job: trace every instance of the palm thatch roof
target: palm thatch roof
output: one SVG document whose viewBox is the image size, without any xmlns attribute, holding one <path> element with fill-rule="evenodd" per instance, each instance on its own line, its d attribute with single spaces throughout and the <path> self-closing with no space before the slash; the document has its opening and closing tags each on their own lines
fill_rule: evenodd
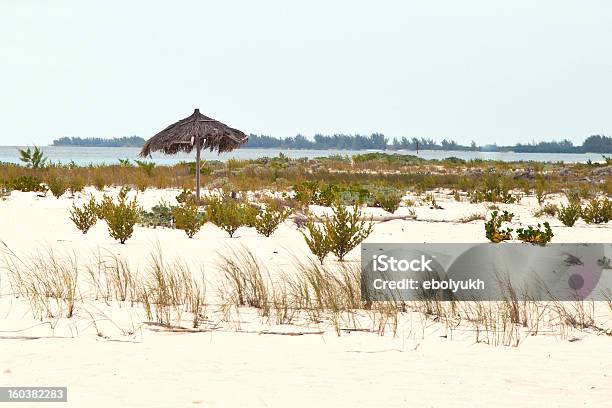
<svg viewBox="0 0 612 408">
<path fill-rule="evenodd" d="M 151 152 L 160 151 L 166 154 L 175 154 L 179 152 L 191 152 L 196 146 L 221 153 L 231 151 L 243 144 L 248 140 L 248 136 L 236 129 L 234 129 L 218 121 L 210 118 L 200 113 L 196 108 L 193 114 L 169 126 L 149 139 L 144 145 L 140 153 L 141 157 L 149 156 Z"/>
</svg>

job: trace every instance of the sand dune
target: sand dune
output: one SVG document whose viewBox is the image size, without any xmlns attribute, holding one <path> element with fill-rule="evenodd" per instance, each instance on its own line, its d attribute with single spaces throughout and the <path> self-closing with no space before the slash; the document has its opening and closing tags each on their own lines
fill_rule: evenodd
<svg viewBox="0 0 612 408">
<path fill-rule="evenodd" d="M 206 281 L 208 306 L 205 323 L 195 330 L 173 330 L 146 323 L 141 307 L 89 299 L 78 305 L 74 318 L 35 320 L 25 299 L 12 296 L 7 270 L 0 270 L 0 384 L 7 386 L 68 386 L 68 407 L 180 407 L 193 406 L 238 407 L 332 406 L 401 407 L 488 407 L 492 406 L 547 407 L 608 406 L 612 392 L 612 339 L 605 331 L 549 328 L 544 321 L 537 335 L 518 329 L 518 347 L 477 343 L 473 327 L 461 323 L 453 328 L 415 311 L 401 314 L 395 337 L 390 329 L 378 335 L 366 311 L 356 313 L 362 331 L 344 330 L 339 337 L 328 324 L 277 325 L 262 318 L 254 309 L 244 308 L 234 321 L 224 322 L 216 309 L 219 253 L 242 248 L 250 249 L 272 273 L 294 271 L 296 258 L 309 257 L 309 251 L 295 225 L 287 220 L 271 238 L 262 238 L 251 228 L 240 228 L 235 239 L 209 223 L 191 240 L 181 230 L 137 228 L 132 238 L 123 246 L 111 240 L 103 223 L 99 223 L 86 235 L 81 234 L 68 219 L 68 207 L 100 193 L 89 190 L 75 199 L 39 197 L 34 193 L 14 192 L 8 200 L 0 202 L 0 241 L 21 257 L 52 250 L 61 257 L 73 256 L 80 265 L 90 264 L 99 253 L 121 256 L 135 268 L 145 269 L 152 253 L 161 249 L 166 260 L 182 259 L 196 272 L 203 271 Z M 437 200 L 443 209 L 415 206 L 417 220 L 394 220 L 377 224 L 367 242 L 485 242 L 483 221 L 460 223 L 459 219 L 473 213 L 488 211 L 484 204 L 459 203 L 441 193 Z M 554 242 L 612 242 L 611 225 L 592 226 L 579 221 L 574 228 L 563 227 L 557 219 L 548 219 L 555 233 Z M 499 205 L 515 213 L 519 223 L 532 224 L 542 221 L 533 217 L 536 201 L 530 196 L 517 205 Z M 163 198 L 172 201 L 178 190 L 150 190 L 138 194 L 139 202 L 147 209 Z M 598 327 L 612 329 L 612 309 L 601 302 L 593 305 Z M 348 264 L 358 262 L 358 248 L 349 253 Z M 385 214 L 381 209 L 368 209 L 369 214 Z M 407 208 L 399 208 L 398 214 L 407 213 Z M 313 207 L 314 213 L 326 210 Z"/>
</svg>

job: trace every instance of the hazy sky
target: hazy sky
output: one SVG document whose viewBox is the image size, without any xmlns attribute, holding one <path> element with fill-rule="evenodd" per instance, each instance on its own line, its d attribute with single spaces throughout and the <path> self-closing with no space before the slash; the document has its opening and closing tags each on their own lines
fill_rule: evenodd
<svg viewBox="0 0 612 408">
<path fill-rule="evenodd" d="M 0 144 L 46 144 L 61 136 L 106 137 L 137 135 L 147 138 L 199 107 L 202 112 L 248 133 L 287 137 L 300 133 L 310 137 L 316 133 L 367 133 L 379 131 L 390 137 L 428 137 L 503 144 L 565 138 L 578 142 L 592 134 L 612 134 L 612 2 L 607 0 L 417 1 L 260 0 L 184 1 L 55 1 L 0 0 Z"/>
</svg>

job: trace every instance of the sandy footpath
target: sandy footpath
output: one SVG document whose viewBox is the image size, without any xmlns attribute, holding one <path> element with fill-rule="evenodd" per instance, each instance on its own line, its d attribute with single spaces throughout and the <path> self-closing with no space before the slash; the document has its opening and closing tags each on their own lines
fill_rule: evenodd
<svg viewBox="0 0 612 408">
<path fill-rule="evenodd" d="M 196 333 L 162 332 L 142 325 L 142 313 L 124 306 L 87 303 L 75 318 L 47 323 L 33 319 L 26 301 L 5 294 L 10 290 L 6 270 L 0 272 L 0 350 L 0 386 L 69 386 L 69 407 L 282 407 L 291 406 L 370 407 L 605 407 L 612 402 L 612 337 L 592 331 L 577 331 L 562 335 L 544 330 L 536 336 L 524 337 L 518 347 L 492 346 L 475 342 L 472 331 L 458 329 L 450 335 L 443 325 L 416 313 L 407 313 L 401 318 L 396 337 L 391 333 L 344 332 L 340 337 L 326 328 L 323 333 L 291 336 L 260 333 L 266 330 L 301 330 L 294 327 L 277 327 L 262 321 L 252 309 L 241 312 L 240 333 L 233 326 L 218 324 L 219 330 Z M 270 270 L 292 271 L 295 257 L 305 257 L 310 253 L 295 225 L 288 220 L 271 238 L 262 238 L 251 228 L 240 228 L 235 239 L 209 223 L 191 240 L 182 231 L 137 227 L 133 237 L 123 246 L 111 240 L 103 223 L 99 223 L 86 235 L 82 235 L 67 217 L 72 202 L 83 203 L 92 191 L 75 198 L 37 197 L 35 193 L 14 193 L 7 201 L 0 201 L 0 241 L 21 256 L 51 249 L 86 262 L 101 252 L 122 256 L 134 267 L 145 267 L 153 250 L 160 247 L 166 259 L 180 258 L 197 271 L 203 270 L 212 295 L 218 278 L 217 255 L 240 247 L 250 248 Z M 377 224 L 367 242 L 485 242 L 483 221 L 457 222 L 461 217 L 487 211 L 486 204 L 459 203 L 441 193 L 435 198 L 444 209 L 431 209 L 424 205 L 416 205 L 417 220 L 395 220 Z M 574 228 L 564 227 L 556 218 L 547 218 L 555 235 L 552 242 L 612 242 L 612 225 L 591 226 L 579 221 Z M 498 205 L 516 214 L 518 223 L 535 224 L 544 220 L 532 217 L 536 199 L 527 196 L 519 205 Z M 137 196 L 146 210 L 163 198 L 170 202 L 179 192 L 174 190 L 150 190 Z M 596 311 L 599 324 L 612 328 L 612 310 L 599 304 Z M 105 336 L 99 336 L 92 322 L 99 315 Z M 349 255 L 349 262 L 358 262 L 358 248 Z M 381 209 L 368 209 L 371 214 L 384 215 Z M 408 209 L 401 207 L 397 214 L 407 214 Z M 19 407 L 40 406 L 20 402 Z"/>
</svg>

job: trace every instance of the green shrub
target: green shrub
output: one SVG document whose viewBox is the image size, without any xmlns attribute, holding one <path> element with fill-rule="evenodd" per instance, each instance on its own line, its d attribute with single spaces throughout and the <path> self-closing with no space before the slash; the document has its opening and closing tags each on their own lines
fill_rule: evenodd
<svg viewBox="0 0 612 408">
<path fill-rule="evenodd" d="M 369 190 L 375 190 L 375 188 L 371 188 L 367 186 L 352 185 L 348 187 L 341 190 L 339 197 L 339 201 L 342 205 L 346 205 L 351 206 L 364 204 L 368 206 L 374 206 L 376 203 L 373 193 Z"/>
<path fill-rule="evenodd" d="M 175 227 L 174 220 L 173 211 L 175 207 L 170 205 L 164 201 L 161 201 L 160 203 L 152 207 L 150 211 L 143 211 L 140 216 L 139 224 L 146 227 L 154 227 L 152 228 L 160 227 L 173 228 Z"/>
<path fill-rule="evenodd" d="M 228 233 L 232 238 L 239 227 L 246 225 L 247 219 L 247 215 L 242 205 L 236 200 L 227 196 L 221 197 L 213 197 L 206 200 L 206 209 L 207 219 L 214 224 Z"/>
<path fill-rule="evenodd" d="M 314 203 L 318 205 L 325 206 L 330 206 L 338 200 L 340 196 L 341 190 L 338 186 L 333 184 L 329 184 L 319 191 L 317 195 Z"/>
<path fill-rule="evenodd" d="M 586 207 L 582 211 L 582 217 L 586 223 L 592 224 L 596 224 L 607 223 L 612 217 L 612 202 L 608 198 L 600 199 L 594 198 L 589 201 Z"/>
<path fill-rule="evenodd" d="M 103 191 L 106 186 L 106 181 L 103 175 L 98 174 L 93 177 L 93 184 L 95 188 L 99 191 Z"/>
<path fill-rule="evenodd" d="M 141 210 L 135 197 L 129 202 L 127 196 L 129 189 L 125 187 L 120 190 L 117 204 L 108 196 L 104 196 L 102 203 L 99 207 L 98 216 L 101 216 L 107 222 L 109 233 L 113 238 L 123 244 L 133 235 L 134 227 L 140 216 Z"/>
<path fill-rule="evenodd" d="M 455 201 L 459 202 L 461 201 L 461 197 L 459 192 L 458 190 L 454 190 L 453 193 L 453 197 Z"/>
<path fill-rule="evenodd" d="M 554 235 L 548 222 L 543 222 L 544 230 L 541 229 L 541 225 L 537 223 L 537 227 L 529 226 L 526 228 L 518 228 L 516 232 L 517 232 L 517 238 L 522 241 L 536 245 L 542 245 L 542 246 L 551 241 L 551 240 Z"/>
<path fill-rule="evenodd" d="M 143 174 L 137 174 L 134 181 L 134 184 L 137 190 L 141 192 L 145 192 L 146 190 L 150 185 L 151 184 L 150 177 Z"/>
<path fill-rule="evenodd" d="M 244 224 L 248 227 L 255 228 L 256 226 L 257 217 L 260 213 L 260 209 L 257 205 L 251 204 L 247 202 L 243 202 L 241 205 L 241 209 L 243 210 L 243 216 Z"/>
<path fill-rule="evenodd" d="M 508 228 L 502 228 L 502 223 L 507 222 L 511 222 L 514 215 L 505 211 L 500 216 L 496 210 L 491 213 L 491 219 L 485 223 L 485 228 L 486 238 L 490 241 L 494 243 L 498 243 L 503 241 L 512 239 L 512 229 Z"/>
<path fill-rule="evenodd" d="M 386 211 L 392 214 L 399 208 L 403 195 L 401 191 L 397 189 L 393 188 L 381 188 L 375 192 L 375 206 L 383 208 Z"/>
<path fill-rule="evenodd" d="M 316 224 L 314 217 L 309 217 L 308 221 L 304 225 L 308 233 L 307 235 L 303 230 L 301 232 L 311 252 L 317 257 L 321 264 L 323 264 L 324 259 L 331 251 L 331 245 L 329 239 L 326 234 L 324 228 L 319 228 Z"/>
<path fill-rule="evenodd" d="M 569 189 L 564 192 L 569 203 L 576 203 L 580 204 L 581 200 L 580 195 L 580 190 L 576 188 L 571 188 Z"/>
<path fill-rule="evenodd" d="M 520 202 L 521 197 L 518 195 L 513 195 L 507 186 L 508 182 L 504 182 L 495 178 L 485 180 L 486 186 L 480 189 L 476 189 L 467 193 L 471 203 L 477 203 L 485 201 L 490 202 L 499 202 L 509 204 Z"/>
<path fill-rule="evenodd" d="M 43 192 L 47 190 L 39 178 L 31 176 L 21 176 L 10 180 L 7 184 L 7 188 L 24 192 Z"/>
<path fill-rule="evenodd" d="M 361 204 L 361 199 L 359 194 L 355 192 L 347 191 L 346 190 L 341 192 L 338 199 L 340 204 L 344 205 L 348 205 L 351 206 L 357 204 Z"/>
<path fill-rule="evenodd" d="M 539 180 L 536 186 L 535 191 L 536 198 L 539 205 L 541 206 L 546 198 L 547 194 L 546 190 L 545 192 L 544 182 L 543 180 Z"/>
<path fill-rule="evenodd" d="M 594 198 L 596 194 L 596 191 L 593 186 L 592 186 L 588 184 L 581 184 L 578 186 L 579 196 L 583 199 L 588 200 Z"/>
<path fill-rule="evenodd" d="M 196 201 L 196 197 L 192 190 L 188 189 L 183 189 L 181 193 L 178 195 L 176 197 L 177 202 L 181 204 L 186 203 L 195 203 Z"/>
<path fill-rule="evenodd" d="M 534 216 L 539 217 L 546 215 L 553 217 L 556 216 L 559 210 L 558 206 L 552 203 L 548 203 L 534 213 Z"/>
<path fill-rule="evenodd" d="M 69 179 L 68 184 L 68 188 L 72 197 L 74 197 L 77 192 L 79 192 L 83 191 L 85 184 L 84 179 L 79 176 L 74 176 Z"/>
<path fill-rule="evenodd" d="M 29 147 L 26 149 L 18 149 L 20 156 L 20 160 L 26 164 L 26 167 L 35 168 L 33 169 L 43 168 L 47 162 L 47 158 L 44 155 L 42 150 L 38 147 L 34 145 L 34 149 L 32 151 Z"/>
<path fill-rule="evenodd" d="M 561 206 L 558 211 L 558 218 L 565 226 L 572 227 L 575 223 L 581 216 L 581 207 L 579 203 L 574 202 L 570 202 L 567 206 Z"/>
<path fill-rule="evenodd" d="M 295 200 L 304 205 L 314 204 L 324 206 L 331 206 L 337 202 L 341 202 L 346 205 L 362 204 L 366 203 L 372 205 L 375 203 L 372 193 L 366 188 L 355 184 L 347 187 L 342 187 L 335 184 L 328 184 L 323 187 L 320 186 L 319 181 L 305 181 L 292 187 L 295 192 Z"/>
<path fill-rule="evenodd" d="M 343 261 L 345 256 L 354 248 L 370 235 L 373 229 L 373 223 L 361 220 L 363 214 L 356 205 L 352 207 L 352 211 L 347 210 L 345 206 L 339 204 L 335 204 L 332 208 L 333 214 L 331 217 L 327 217 L 323 222 L 324 232 L 329 244 L 330 251 L 336 255 L 340 261 Z"/>
<path fill-rule="evenodd" d="M 266 237 L 271 236 L 281 223 L 287 219 L 291 212 L 289 209 L 284 208 L 280 208 L 269 203 L 267 204 L 265 209 L 260 210 L 254 221 L 254 227 L 258 233 Z"/>
<path fill-rule="evenodd" d="M 358 204 L 365 204 L 368 206 L 374 205 L 374 198 L 370 187 L 368 186 L 351 185 L 346 191 L 353 193 L 358 195 L 358 201 L 351 205 Z"/>
<path fill-rule="evenodd" d="M 319 189 L 319 181 L 304 181 L 303 183 L 297 184 L 292 187 L 295 192 L 295 197 L 296 201 L 304 205 L 314 204 L 318 195 Z"/>
<path fill-rule="evenodd" d="M 97 205 L 94 198 L 92 197 L 89 202 L 85 203 L 82 207 L 78 207 L 73 203 L 72 209 L 70 211 L 70 218 L 78 229 L 85 235 L 89 230 L 92 227 L 96 224 L 97 220 Z"/>
<path fill-rule="evenodd" d="M 154 169 L 156 164 L 153 162 L 142 161 L 138 160 L 134 160 L 134 161 L 137 165 L 147 176 L 151 177 L 153 173 L 153 169 Z"/>
<path fill-rule="evenodd" d="M 198 212 L 198 206 L 192 203 L 187 203 L 173 208 L 172 213 L 174 216 L 176 228 L 184 230 L 188 237 L 191 238 L 199 231 L 206 221 L 204 215 Z"/>
<path fill-rule="evenodd" d="M 60 177 L 52 177 L 47 183 L 49 189 L 52 193 L 55 198 L 59 199 L 68 189 L 68 185 L 64 179 Z"/>
</svg>

